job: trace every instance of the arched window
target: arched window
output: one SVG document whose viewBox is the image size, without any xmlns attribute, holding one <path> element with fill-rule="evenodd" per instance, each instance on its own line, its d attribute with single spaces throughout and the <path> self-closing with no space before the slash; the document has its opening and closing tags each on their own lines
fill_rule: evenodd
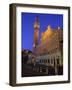
<svg viewBox="0 0 72 90">
<path fill-rule="evenodd" d="M 50 63 L 49 59 L 48 58 L 48 63 Z"/>
<path fill-rule="evenodd" d="M 55 57 L 54 59 L 54 67 L 55 65 Z"/>
<path fill-rule="evenodd" d="M 47 60 L 46 58 L 46 62 L 47 64 Z"/>
<path fill-rule="evenodd" d="M 59 55 L 57 59 L 57 64 L 59 64 Z"/>
<path fill-rule="evenodd" d="M 45 64 L 45 60 L 44 58 L 44 62 Z"/>
<path fill-rule="evenodd" d="M 51 64 L 53 64 L 53 59 L 51 59 Z"/>
<path fill-rule="evenodd" d="M 41 64 L 41 59 L 40 62 Z"/>
<path fill-rule="evenodd" d="M 43 60 L 42 58 L 42 62 L 43 64 Z"/>
</svg>

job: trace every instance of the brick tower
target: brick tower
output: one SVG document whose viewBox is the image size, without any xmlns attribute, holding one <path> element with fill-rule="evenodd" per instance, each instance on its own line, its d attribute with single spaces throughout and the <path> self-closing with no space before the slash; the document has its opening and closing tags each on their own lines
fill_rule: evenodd
<svg viewBox="0 0 72 90">
<path fill-rule="evenodd" d="M 38 43 L 39 39 L 39 30 L 40 26 L 38 16 L 35 17 L 34 30 L 34 42 L 33 47 L 36 48 L 36 46 L 37 46 L 39 42 Z"/>
</svg>

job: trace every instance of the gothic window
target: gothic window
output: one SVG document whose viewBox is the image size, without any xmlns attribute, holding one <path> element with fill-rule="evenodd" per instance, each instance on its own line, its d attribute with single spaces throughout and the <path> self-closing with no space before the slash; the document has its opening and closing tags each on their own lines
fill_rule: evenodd
<svg viewBox="0 0 72 90">
<path fill-rule="evenodd" d="M 42 64 L 42 59 L 41 62 Z"/>
<path fill-rule="evenodd" d="M 54 59 L 54 67 L 55 65 L 55 57 Z"/>
<path fill-rule="evenodd" d="M 47 63 L 47 59 L 46 58 L 45 63 Z"/>
<path fill-rule="evenodd" d="M 59 64 L 59 55 L 57 59 L 57 64 Z"/>
<path fill-rule="evenodd" d="M 41 59 L 40 62 L 41 64 Z"/>
<path fill-rule="evenodd" d="M 53 59 L 51 59 L 51 64 L 53 64 Z"/>
<path fill-rule="evenodd" d="M 45 60 L 44 58 L 44 62 L 45 64 Z"/>
<path fill-rule="evenodd" d="M 43 64 L 43 59 L 42 62 Z"/>
<path fill-rule="evenodd" d="M 46 62 L 47 64 L 47 60 L 46 58 Z"/>
<path fill-rule="evenodd" d="M 46 64 L 46 60 L 45 58 L 45 62 Z"/>
<path fill-rule="evenodd" d="M 48 58 L 48 63 L 50 63 L 49 59 Z"/>
</svg>

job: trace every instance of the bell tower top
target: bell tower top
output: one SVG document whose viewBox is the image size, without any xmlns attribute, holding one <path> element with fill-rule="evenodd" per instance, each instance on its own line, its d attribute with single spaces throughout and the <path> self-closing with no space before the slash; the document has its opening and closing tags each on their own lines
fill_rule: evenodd
<svg viewBox="0 0 72 90">
<path fill-rule="evenodd" d="M 38 16 L 35 17 L 34 29 L 39 29 L 40 26 Z"/>
</svg>

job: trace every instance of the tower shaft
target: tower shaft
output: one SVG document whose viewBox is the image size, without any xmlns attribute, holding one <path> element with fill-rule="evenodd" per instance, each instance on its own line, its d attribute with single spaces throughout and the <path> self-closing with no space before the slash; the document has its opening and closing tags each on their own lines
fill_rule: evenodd
<svg viewBox="0 0 72 90">
<path fill-rule="evenodd" d="M 40 27 L 38 17 L 35 18 L 34 29 L 34 46 L 36 49 L 36 45 L 37 46 L 39 42 L 38 43 L 39 39 L 39 29 Z"/>
</svg>

